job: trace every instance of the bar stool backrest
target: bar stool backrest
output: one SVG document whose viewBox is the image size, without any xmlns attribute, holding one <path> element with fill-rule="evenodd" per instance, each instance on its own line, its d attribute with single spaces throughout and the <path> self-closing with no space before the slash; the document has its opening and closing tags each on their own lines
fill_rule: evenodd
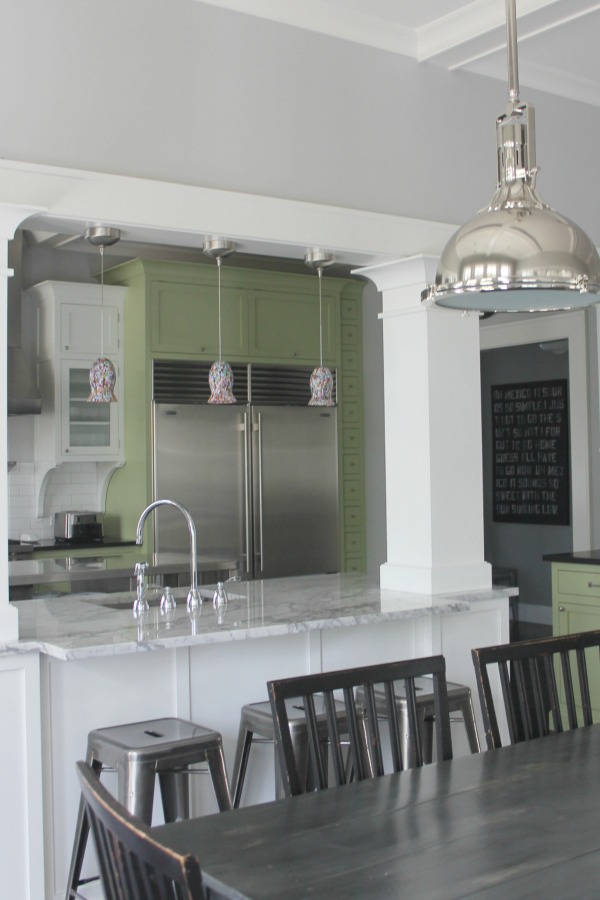
<svg viewBox="0 0 600 900">
<path fill-rule="evenodd" d="M 270 681 L 267 685 L 274 721 L 275 741 L 286 797 L 306 792 L 306 781 L 301 775 L 290 733 L 286 700 L 295 699 L 306 714 L 310 764 L 312 768 L 312 785 L 316 790 L 329 787 L 329 757 L 335 785 L 341 785 L 352 779 L 360 780 L 385 774 L 380 730 L 381 700 L 377 703 L 375 697 L 375 686 L 382 686 L 386 699 L 392 767 L 397 772 L 406 767 L 406 761 L 402 759 L 400 730 L 394 683 L 401 682 L 405 690 L 407 706 L 408 743 L 412 765 L 423 765 L 423 751 L 419 727 L 415 679 L 427 675 L 432 676 L 437 759 L 452 759 L 452 750 L 444 656 L 440 655 Z M 322 713 L 318 723 L 314 695 L 321 695 L 326 716 L 326 740 L 324 736 Z M 338 724 L 340 720 L 339 702 L 344 703 L 347 734 L 340 734 Z M 355 688 L 361 688 L 363 708 L 356 704 Z"/>
<path fill-rule="evenodd" d="M 562 731 L 593 724 L 593 709 L 588 671 L 591 664 L 594 668 L 596 677 L 600 671 L 600 630 L 551 637 L 471 650 L 474 664 L 488 749 L 495 749 L 502 746 L 498 714 L 495 707 L 490 673 L 497 666 L 510 741 L 514 743 Z M 598 695 L 594 706 L 599 708 Z M 600 693 L 600 682 L 596 687 Z"/>
<path fill-rule="evenodd" d="M 134 898 L 152 898 L 156 900 L 202 900 L 205 896 L 198 860 L 190 854 L 181 855 L 160 844 L 152 837 L 151 830 L 116 801 L 102 785 L 93 770 L 87 763 L 80 761 L 77 765 L 83 800 L 93 835 L 106 900 L 130 900 Z"/>
</svg>

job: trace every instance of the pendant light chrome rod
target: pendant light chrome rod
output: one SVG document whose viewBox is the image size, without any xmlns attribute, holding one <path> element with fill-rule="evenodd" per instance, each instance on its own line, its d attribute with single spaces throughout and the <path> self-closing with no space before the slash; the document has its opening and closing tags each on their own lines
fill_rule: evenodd
<svg viewBox="0 0 600 900">
<path fill-rule="evenodd" d="M 322 317 L 322 268 L 320 265 L 318 269 L 319 287 L 319 325 L 320 347 L 320 366 L 323 367 L 323 340 Z"/>
<path fill-rule="evenodd" d="M 101 348 L 100 357 L 104 358 L 104 314 L 103 316 L 104 299 L 104 244 L 100 244 L 101 271 L 101 341 Z"/>
<path fill-rule="evenodd" d="M 218 275 L 218 340 L 219 354 L 218 359 L 222 362 L 222 339 L 221 316 L 221 258 L 219 255 L 216 260 L 217 261 Z"/>
<path fill-rule="evenodd" d="M 519 100 L 519 84 L 518 63 L 517 40 L 516 5 L 516 0 L 506 0 L 507 49 L 508 69 L 509 97 L 512 104 L 517 104 Z"/>
</svg>

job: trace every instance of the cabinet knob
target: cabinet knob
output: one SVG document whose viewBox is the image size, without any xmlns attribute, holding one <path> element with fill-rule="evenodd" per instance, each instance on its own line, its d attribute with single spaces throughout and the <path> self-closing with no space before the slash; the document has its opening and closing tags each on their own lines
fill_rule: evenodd
<svg viewBox="0 0 600 900">
<path fill-rule="evenodd" d="M 558 605 L 558 611 L 560 612 L 564 612 L 566 607 Z"/>
<path fill-rule="evenodd" d="M 293 351 L 295 352 L 292 352 L 292 356 L 294 359 L 297 355 L 297 352 Z"/>
<path fill-rule="evenodd" d="M 590 581 L 588 581 L 588 588 L 600 588 L 600 584 L 594 583 Z"/>
</svg>

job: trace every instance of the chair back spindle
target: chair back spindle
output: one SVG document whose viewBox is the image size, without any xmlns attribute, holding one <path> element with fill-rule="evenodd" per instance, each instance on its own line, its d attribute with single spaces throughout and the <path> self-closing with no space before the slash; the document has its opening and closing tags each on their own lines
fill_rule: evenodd
<svg viewBox="0 0 600 900">
<path fill-rule="evenodd" d="M 452 749 L 444 656 L 435 656 L 295 677 L 269 682 L 267 686 L 273 714 L 276 750 L 279 759 L 286 796 L 293 796 L 307 791 L 307 781 L 302 777 L 290 731 L 286 702 L 296 698 L 305 711 L 310 765 L 315 789 L 326 789 L 330 783 L 339 786 L 351 780 L 360 780 L 385 774 L 387 747 L 393 771 L 400 771 L 409 765 L 418 766 L 424 764 L 415 679 L 424 676 L 431 676 L 434 696 L 434 719 L 438 760 L 452 759 Z M 409 760 L 402 758 L 402 738 L 395 684 L 401 684 L 406 695 Z M 376 702 L 375 687 L 383 686 L 389 735 L 388 741 L 381 739 L 381 704 Z M 322 699 L 326 722 L 324 726 L 322 714 L 318 720 L 314 699 L 318 694 Z M 340 716 L 339 702 L 344 706 L 344 715 Z"/>
<path fill-rule="evenodd" d="M 497 668 L 510 743 L 514 743 L 564 731 L 565 723 L 569 730 L 593 723 L 593 713 L 586 651 L 600 664 L 600 630 L 540 639 L 471 650 L 475 670 L 488 748 L 492 749 L 502 746 L 498 716 L 495 706 L 490 672 Z"/>
<path fill-rule="evenodd" d="M 199 863 L 193 855 L 177 853 L 159 843 L 153 838 L 151 829 L 127 811 L 101 784 L 97 775 L 87 763 L 80 761 L 77 765 L 82 794 L 94 841 L 104 893 L 107 900 L 131 900 L 138 897 L 147 900 L 204 900 L 205 896 Z"/>
</svg>

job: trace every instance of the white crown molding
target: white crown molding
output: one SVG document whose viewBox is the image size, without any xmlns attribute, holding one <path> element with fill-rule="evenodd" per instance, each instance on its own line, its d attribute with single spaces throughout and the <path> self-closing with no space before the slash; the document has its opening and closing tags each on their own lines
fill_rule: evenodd
<svg viewBox="0 0 600 900">
<path fill-rule="evenodd" d="M 416 34 L 414 30 L 393 22 L 388 19 L 382 19 L 368 14 L 361 14 L 351 11 L 341 11 L 339 7 L 320 0 L 241 0 L 198 0 L 210 5 L 265 19 L 358 43 L 416 58 L 417 53 Z"/>
<path fill-rule="evenodd" d="M 319 0 L 198 0 L 210 5 L 351 41 L 406 56 L 421 62 L 431 62 L 450 70 L 463 69 L 506 81 L 506 28 L 504 3 L 499 0 L 473 0 L 445 16 L 435 19 L 416 29 L 402 25 L 402 4 L 397 4 L 395 18 L 381 16 L 344 9 L 343 4 Z M 593 0 L 517 0 L 518 39 L 521 46 L 531 39 L 600 10 L 600 3 Z M 523 85 L 596 106 L 600 105 L 599 84 L 578 77 L 557 67 L 550 69 L 520 60 L 520 80 Z M 365 11 L 371 7 L 365 1 Z"/>
</svg>

